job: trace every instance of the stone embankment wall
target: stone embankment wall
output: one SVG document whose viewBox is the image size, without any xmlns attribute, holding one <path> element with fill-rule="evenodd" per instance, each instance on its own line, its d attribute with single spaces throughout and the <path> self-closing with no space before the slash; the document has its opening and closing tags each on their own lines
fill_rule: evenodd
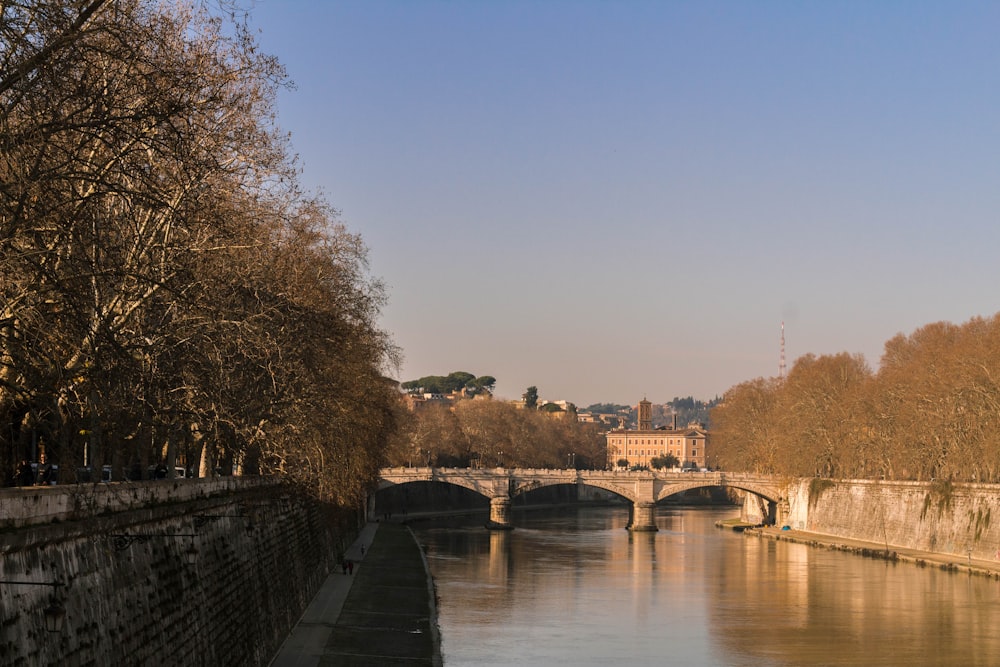
<svg viewBox="0 0 1000 667">
<path fill-rule="evenodd" d="M 798 481 L 789 488 L 788 513 L 780 522 L 794 529 L 888 545 L 890 549 L 895 546 L 986 560 L 1000 560 L 1000 485 L 968 484 L 953 484 L 949 482 L 896 482 L 861 480 L 832 480 L 815 478 Z"/>
<path fill-rule="evenodd" d="M 0 491 L 0 581 L 63 582 L 57 587 L 0 584 L 0 665 L 267 665 L 335 563 L 358 526 L 339 526 L 317 504 L 298 498 L 274 481 L 249 477 L 6 489 Z M 43 611 L 53 603 L 66 611 L 62 632 L 46 632 Z"/>
</svg>

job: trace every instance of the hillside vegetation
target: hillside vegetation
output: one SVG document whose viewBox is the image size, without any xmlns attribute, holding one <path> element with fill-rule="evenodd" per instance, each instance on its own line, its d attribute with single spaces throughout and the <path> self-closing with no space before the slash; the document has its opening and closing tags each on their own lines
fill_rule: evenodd
<svg viewBox="0 0 1000 667">
<path fill-rule="evenodd" d="M 390 455 L 391 465 L 429 465 L 452 467 L 511 467 L 603 469 L 606 465 L 605 438 L 595 424 L 579 424 L 571 412 L 551 413 L 538 410 L 520 409 L 512 403 L 494 400 L 459 400 L 453 406 L 436 404 L 425 406 L 404 416 Z"/>
</svg>

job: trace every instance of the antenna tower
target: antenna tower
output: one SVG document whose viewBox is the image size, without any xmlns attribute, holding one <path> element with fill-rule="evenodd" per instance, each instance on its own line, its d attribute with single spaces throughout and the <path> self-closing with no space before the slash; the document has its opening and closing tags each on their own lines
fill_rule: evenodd
<svg viewBox="0 0 1000 667">
<path fill-rule="evenodd" d="M 780 345 L 779 374 L 779 379 L 784 379 L 786 370 L 785 349 L 784 324 L 782 320 L 781 324 Z"/>
</svg>

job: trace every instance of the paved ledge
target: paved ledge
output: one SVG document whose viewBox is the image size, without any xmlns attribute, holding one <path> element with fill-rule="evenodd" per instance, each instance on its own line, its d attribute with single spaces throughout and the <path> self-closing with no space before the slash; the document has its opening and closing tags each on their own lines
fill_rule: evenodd
<svg viewBox="0 0 1000 667">
<path fill-rule="evenodd" d="M 258 491 L 269 487 L 280 493 L 283 483 L 276 477 L 240 476 L 223 476 L 210 478 L 151 480 L 132 482 L 65 484 L 49 486 L 14 487 L 0 489 L 0 529 L 86 520 L 110 514 L 148 508 L 159 505 L 230 496 L 236 493 Z"/>
<path fill-rule="evenodd" d="M 758 536 L 777 541 L 781 540 L 829 549 L 845 551 L 868 557 L 886 560 L 908 562 L 923 567 L 934 567 L 944 570 L 1000 579 L 1000 562 L 965 557 L 955 554 L 932 552 L 903 547 L 799 530 L 781 530 L 775 527 L 747 528 L 743 534 L 750 536 Z"/>
<path fill-rule="evenodd" d="M 396 665 L 440 667 L 442 663 L 433 586 L 423 552 L 407 526 L 391 522 L 369 523 L 344 556 L 354 562 L 354 575 L 344 575 L 339 568 L 331 574 L 271 664 L 275 667 L 391 667 Z"/>
</svg>

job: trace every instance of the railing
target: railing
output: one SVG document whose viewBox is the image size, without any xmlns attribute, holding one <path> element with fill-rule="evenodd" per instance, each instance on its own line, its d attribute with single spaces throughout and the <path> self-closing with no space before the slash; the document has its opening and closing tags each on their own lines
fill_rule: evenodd
<svg viewBox="0 0 1000 667">
<path fill-rule="evenodd" d="M 615 477 L 635 477 L 644 478 L 653 477 L 713 478 L 720 475 L 735 476 L 748 475 L 754 479 L 768 478 L 767 476 L 748 473 L 726 473 L 719 471 L 647 471 L 624 470 L 618 471 L 563 468 L 548 469 L 499 467 L 493 468 L 457 468 L 431 467 L 399 467 L 382 469 L 383 474 L 472 474 L 493 475 L 500 473 L 507 475 L 549 475 L 554 476 L 577 475 Z"/>
</svg>

